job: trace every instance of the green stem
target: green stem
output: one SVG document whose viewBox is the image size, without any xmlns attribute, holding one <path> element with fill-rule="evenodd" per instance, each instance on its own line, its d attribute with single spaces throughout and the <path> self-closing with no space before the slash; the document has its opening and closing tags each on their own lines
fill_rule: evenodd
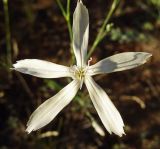
<svg viewBox="0 0 160 149">
<path fill-rule="evenodd" d="M 72 28 L 71 24 L 70 15 L 70 0 L 67 0 L 67 15 L 66 20 L 69 33 L 70 41 L 70 45 L 71 59 L 71 63 L 73 64 L 75 60 L 73 48 L 72 44 L 73 40 Z"/>
<path fill-rule="evenodd" d="M 71 43 L 72 43 L 73 38 L 72 34 L 72 30 L 70 16 L 70 0 L 67 0 L 67 12 L 66 10 L 67 16 L 66 14 L 65 20 L 66 20 L 69 33 L 69 35 Z"/>
<path fill-rule="evenodd" d="M 6 29 L 5 27 L 6 37 L 6 42 L 7 56 L 7 61 L 8 67 L 10 67 L 12 63 L 11 58 L 11 41 L 10 26 L 9 14 L 8 7 L 8 0 L 3 0 L 4 10 L 5 19 L 5 23 Z"/>
<path fill-rule="evenodd" d="M 71 22 L 70 15 L 70 0 L 67 0 L 67 4 L 66 11 L 64 8 L 60 0 L 57 0 L 57 3 L 60 8 L 61 11 L 66 21 L 69 34 L 70 41 L 70 45 L 71 59 L 71 63 L 73 64 L 75 59 L 74 56 L 74 54 L 72 44 L 73 39 L 72 30 Z"/>
<path fill-rule="evenodd" d="M 62 13 L 65 18 L 66 18 L 66 13 L 62 4 L 60 0 L 56 0 L 58 5 L 59 6 Z"/>
<path fill-rule="evenodd" d="M 88 59 L 94 51 L 97 46 L 100 42 L 105 36 L 106 34 L 105 30 L 106 26 L 108 23 L 111 17 L 119 2 L 119 0 L 114 0 L 111 6 L 111 8 L 108 13 L 99 31 L 97 35 L 91 48 L 88 54 Z"/>
<path fill-rule="evenodd" d="M 70 0 L 67 0 L 67 13 L 70 17 Z"/>
</svg>

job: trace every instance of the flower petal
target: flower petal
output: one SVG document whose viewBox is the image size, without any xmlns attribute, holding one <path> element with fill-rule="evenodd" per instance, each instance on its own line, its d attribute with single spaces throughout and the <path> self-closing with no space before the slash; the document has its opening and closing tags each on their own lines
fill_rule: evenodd
<svg viewBox="0 0 160 149">
<path fill-rule="evenodd" d="M 124 131 L 123 126 L 124 128 L 124 124 L 122 119 L 121 116 L 118 111 L 113 104 L 103 89 L 98 85 L 95 82 L 92 78 L 93 77 L 86 77 L 85 82 L 90 95 L 92 101 L 95 107 L 102 122 L 109 133 L 111 134 L 112 132 L 120 136 L 122 136 L 124 133 L 125 135 Z"/>
<path fill-rule="evenodd" d="M 77 4 L 77 6 L 73 15 L 73 48 L 76 58 L 77 62 L 77 66 L 83 67 L 82 66 L 86 64 L 86 59 L 88 44 L 89 25 L 89 16 L 87 8 L 83 5 L 82 1 L 78 1 Z"/>
<path fill-rule="evenodd" d="M 76 94 L 80 86 L 78 81 L 74 80 L 64 88 L 58 93 L 54 96 L 47 100 L 36 109 L 30 117 L 30 118 L 27 124 L 27 125 L 28 126 L 26 130 L 29 134 L 32 131 L 34 131 L 41 128 L 46 125 L 55 118 L 55 117 L 63 108 L 69 104 Z"/>
<path fill-rule="evenodd" d="M 126 52 L 118 54 L 117 54 L 104 59 L 93 65 L 89 67 L 89 69 L 91 73 L 90 75 L 94 75 L 104 73 L 109 73 L 119 71 L 121 71 L 133 68 L 143 64 L 148 60 L 148 58 L 152 56 L 150 53 L 142 52 Z"/>
<path fill-rule="evenodd" d="M 13 69 L 23 73 L 32 75 L 37 77 L 44 78 L 53 78 L 66 77 L 70 77 L 71 75 L 69 69 L 70 68 L 62 65 L 60 65 L 50 62 L 36 59 L 27 59 L 23 60 L 17 61 L 17 63 L 12 65 L 14 68 Z"/>
</svg>

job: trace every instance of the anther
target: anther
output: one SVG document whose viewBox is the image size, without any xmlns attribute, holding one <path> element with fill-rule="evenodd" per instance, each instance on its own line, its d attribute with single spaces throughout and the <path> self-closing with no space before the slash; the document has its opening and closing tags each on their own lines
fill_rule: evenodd
<svg viewBox="0 0 160 149">
<path fill-rule="evenodd" d="M 92 57 L 90 57 L 90 59 L 88 61 L 88 66 L 90 66 L 90 62 L 92 61 Z"/>
</svg>

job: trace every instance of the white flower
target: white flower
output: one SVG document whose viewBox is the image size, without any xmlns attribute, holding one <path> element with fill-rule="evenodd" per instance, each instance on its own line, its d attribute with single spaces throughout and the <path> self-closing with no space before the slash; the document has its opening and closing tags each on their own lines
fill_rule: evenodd
<svg viewBox="0 0 160 149">
<path fill-rule="evenodd" d="M 86 63 L 88 41 L 89 31 L 89 18 L 88 11 L 81 1 L 78 1 L 73 17 L 73 46 L 74 52 L 76 59 L 77 64 L 73 66 L 69 67 L 60 65 L 53 63 L 41 60 L 35 59 L 28 59 L 17 61 L 17 63 L 13 65 L 15 70 L 27 74 L 42 78 L 51 78 L 70 77 L 74 80 L 70 83 L 54 96 L 47 100 L 36 109 L 31 116 L 28 122 L 26 131 L 29 133 L 33 131 L 37 130 L 46 125 L 55 118 L 55 117 L 63 108 L 69 104 L 76 94 L 80 87 L 81 88 L 83 83 L 85 83 L 94 106 L 97 111 L 100 118 L 105 127 L 110 134 L 113 132 L 119 136 L 122 136 L 124 133 L 124 124 L 120 114 L 113 104 L 108 96 L 102 88 L 93 80 L 92 76 L 97 74 L 108 73 L 130 69 L 138 66 L 145 63 L 147 59 L 152 55 L 144 52 L 126 52 L 114 55 L 110 57 L 104 59 L 95 64 L 90 66 L 90 60 Z"/>
</svg>

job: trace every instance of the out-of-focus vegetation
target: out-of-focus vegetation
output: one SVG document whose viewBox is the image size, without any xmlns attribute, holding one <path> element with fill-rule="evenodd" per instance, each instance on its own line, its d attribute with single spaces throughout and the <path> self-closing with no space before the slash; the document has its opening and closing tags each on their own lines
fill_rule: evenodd
<svg viewBox="0 0 160 149">
<path fill-rule="evenodd" d="M 110 9 L 112 1 L 108 0 L 83 1 L 89 10 L 90 18 L 90 32 L 89 49 L 96 49 L 91 55 L 94 63 L 98 60 L 116 53 L 131 51 L 142 51 L 152 53 L 153 57 L 148 63 L 136 69 L 132 70 L 95 77 L 96 81 L 105 89 L 120 112 L 124 120 L 126 127 L 126 136 L 120 138 L 114 135 L 110 135 L 105 131 L 91 102 L 85 87 L 82 90 L 69 106 L 68 106 L 59 114 L 55 120 L 44 128 L 29 135 L 25 133 L 26 123 L 32 111 L 45 100 L 57 93 L 70 80 L 64 79 L 41 79 L 30 76 L 17 73 L 10 70 L 11 62 L 13 63 L 17 60 L 27 58 L 33 58 L 47 60 L 70 66 L 71 53 L 70 55 L 70 37 L 68 31 L 68 27 L 59 7 L 57 1 L 47 0 L 28 1 L 28 0 L 4 0 L 0 2 L 0 131 L 0 149 L 6 149 L 37 148 L 41 149 L 54 148 L 82 148 L 91 149 L 102 148 L 125 149 L 131 148 L 136 149 L 158 149 L 160 145 L 160 85 L 160 41 L 160 0 L 134 0 L 120 1 L 118 6 L 111 19 L 108 23 L 112 23 L 109 31 L 101 42 L 94 48 L 92 45 L 99 29 L 103 23 L 107 13 Z M 70 16 L 72 21 L 72 15 L 76 5 L 76 0 L 71 2 Z M 67 6 L 67 1 L 62 1 L 63 6 Z"/>
</svg>

